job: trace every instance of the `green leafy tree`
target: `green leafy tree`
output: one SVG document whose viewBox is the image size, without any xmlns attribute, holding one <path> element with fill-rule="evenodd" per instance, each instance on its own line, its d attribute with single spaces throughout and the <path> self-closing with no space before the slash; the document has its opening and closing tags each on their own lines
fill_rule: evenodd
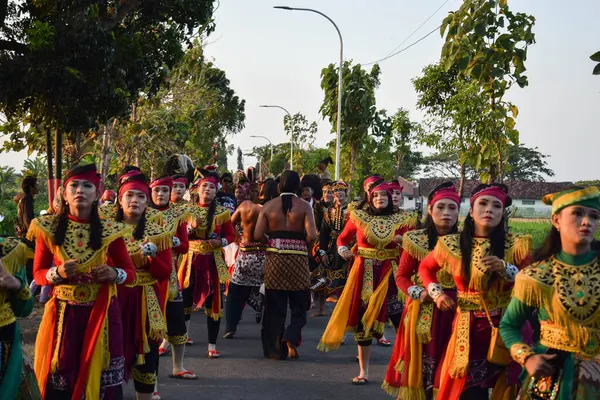
<svg viewBox="0 0 600 400">
<path fill-rule="evenodd" d="M 453 67 L 457 68 L 461 76 L 469 77 L 479 84 L 482 92 L 488 98 L 488 108 L 479 116 L 486 121 L 477 132 L 478 148 L 478 164 L 490 173 L 481 175 L 484 181 L 494 181 L 503 178 L 503 167 L 509 142 L 518 145 L 519 134 L 515 127 L 515 120 L 518 114 L 517 107 L 503 99 L 504 95 L 515 83 L 522 88 L 528 85 L 528 80 L 524 73 L 528 47 L 536 41 L 532 29 L 536 18 L 524 13 L 513 13 L 508 6 L 506 0 L 465 0 L 458 10 L 449 14 L 444 20 L 441 27 L 441 34 L 446 37 L 442 52 L 442 63 L 447 71 Z"/>
<path fill-rule="evenodd" d="M 381 71 L 377 63 L 368 72 L 359 64 L 352 65 L 352 61 L 346 61 L 343 66 L 343 97 L 341 121 L 341 149 L 343 153 L 341 167 L 344 172 L 343 176 L 346 180 L 357 181 L 358 177 L 356 173 L 359 163 L 363 158 L 363 151 L 371 132 L 377 133 L 382 127 L 376 123 L 384 122 L 379 118 L 376 107 L 375 90 L 379 87 Z M 339 70 L 333 63 L 321 71 L 321 87 L 324 92 L 324 99 L 320 109 L 321 115 L 329 120 L 332 126 L 332 132 L 336 132 L 337 118 L 338 82 Z"/>
<path fill-rule="evenodd" d="M 597 62 L 593 70 L 593 74 L 596 75 L 600 75 L 600 51 L 599 51 L 590 56 L 591 60 Z"/>
<path fill-rule="evenodd" d="M 9 166 L 0 166 L 0 201 L 5 202 L 3 201 L 12 200 L 12 198 L 16 193 L 16 186 L 18 177 L 14 168 Z"/>
<path fill-rule="evenodd" d="M 295 171 L 302 171 L 298 167 L 302 164 L 303 152 L 301 151 L 303 147 L 310 148 L 314 142 L 318 127 L 316 122 L 309 122 L 306 116 L 300 113 L 296 113 L 290 117 L 287 114 L 284 118 L 284 128 L 287 135 L 293 143 L 294 147 L 294 162 L 293 166 Z M 288 146 L 288 161 L 289 159 L 289 151 L 291 150 Z M 268 160 L 270 156 L 270 155 L 262 160 Z"/>
<path fill-rule="evenodd" d="M 510 181 L 520 181 L 541 182 L 545 181 L 548 177 L 552 177 L 556 174 L 548 166 L 546 161 L 550 156 L 540 153 L 537 147 L 533 148 L 529 148 L 521 144 L 509 146 L 508 151 L 506 174 L 506 179 Z"/>
</svg>

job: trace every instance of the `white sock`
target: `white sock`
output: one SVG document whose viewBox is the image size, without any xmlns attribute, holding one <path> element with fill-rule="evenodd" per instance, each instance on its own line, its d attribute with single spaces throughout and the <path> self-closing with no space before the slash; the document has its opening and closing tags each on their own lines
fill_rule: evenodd
<svg viewBox="0 0 600 400">
<path fill-rule="evenodd" d="M 211 351 L 216 351 L 216 344 L 210 344 L 209 342 L 208 346 L 208 350 Z"/>
</svg>

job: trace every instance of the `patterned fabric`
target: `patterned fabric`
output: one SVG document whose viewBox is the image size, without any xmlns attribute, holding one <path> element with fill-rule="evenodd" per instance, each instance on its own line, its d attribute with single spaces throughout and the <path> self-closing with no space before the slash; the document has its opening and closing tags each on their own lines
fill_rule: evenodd
<svg viewBox="0 0 600 400">
<path fill-rule="evenodd" d="M 310 286 L 310 273 L 308 263 L 308 258 L 306 255 L 274 253 L 270 252 L 266 256 L 266 260 L 264 270 L 264 281 L 266 289 L 297 291 L 308 289 Z M 302 248 L 301 243 L 306 251 L 306 245 L 303 241 L 288 239 L 274 239 L 278 241 L 285 240 L 288 245 L 287 247 Z M 273 241 L 269 241 L 269 246 L 274 245 Z M 294 244 L 290 242 L 299 242 Z"/>
<path fill-rule="evenodd" d="M 354 210 L 350 213 L 350 217 L 359 229 L 363 232 L 369 243 L 377 248 L 384 248 L 391 242 L 397 230 L 402 227 L 415 228 L 417 220 L 417 213 L 412 213 L 400 212 L 385 216 L 377 215 L 373 215 L 361 210 Z"/>
<path fill-rule="evenodd" d="M 234 267 L 231 279 L 231 282 L 241 286 L 248 286 L 259 287 L 264 281 L 264 267 L 266 259 L 266 250 L 263 244 L 259 243 L 242 243 Z"/>
</svg>

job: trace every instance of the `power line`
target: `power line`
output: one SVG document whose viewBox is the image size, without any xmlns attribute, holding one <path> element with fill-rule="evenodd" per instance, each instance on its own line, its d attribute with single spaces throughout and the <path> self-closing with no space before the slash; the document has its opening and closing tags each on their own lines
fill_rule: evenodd
<svg viewBox="0 0 600 400">
<path fill-rule="evenodd" d="M 415 34 L 432 18 L 451 0 L 447 0 L 437 8 L 426 20 L 422 23 L 407 37 L 397 46 L 388 54 L 388 56 L 393 53 L 411 38 Z"/>
<path fill-rule="evenodd" d="M 372 62 L 366 63 L 362 63 L 361 65 L 365 66 L 378 63 L 382 61 L 384 61 L 397 55 L 409 49 L 415 45 L 422 41 L 441 28 L 441 25 L 440 25 L 416 41 L 412 43 L 404 48 L 381 59 Z"/>
</svg>

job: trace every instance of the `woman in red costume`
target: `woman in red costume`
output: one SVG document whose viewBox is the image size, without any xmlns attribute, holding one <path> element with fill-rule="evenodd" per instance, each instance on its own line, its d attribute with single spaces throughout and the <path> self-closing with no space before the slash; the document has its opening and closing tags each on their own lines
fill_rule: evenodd
<svg viewBox="0 0 600 400">
<path fill-rule="evenodd" d="M 167 294 L 166 286 L 161 282 L 167 282 L 172 269 L 172 258 L 171 253 L 172 235 L 162 227 L 146 220 L 146 209 L 150 200 L 150 191 L 145 177 L 140 171 L 132 170 L 119 178 L 118 207 L 116 220 L 133 227 L 133 232 L 125 238 L 129 254 L 136 268 L 136 279 L 132 284 L 121 286 L 118 290 L 119 300 L 122 308 L 125 343 L 125 364 L 126 380 L 132 375 L 138 400 L 160 398 L 155 390 L 158 366 L 158 348 L 166 330 L 163 308 Z"/>
<path fill-rule="evenodd" d="M 391 191 L 388 184 L 383 183 L 371 188 L 369 193 L 367 210 L 353 209 L 343 231 L 337 238 L 338 252 L 346 260 L 355 257 L 347 282 L 318 347 L 322 352 L 339 348 L 346 331 L 353 331 L 357 342 L 360 368 L 360 374 L 351 380 L 353 384 L 362 385 L 368 383 L 368 369 L 371 350 L 372 336 L 381 337 L 388 317 L 386 304 L 389 297 L 399 296 L 393 279 L 397 269 L 398 248 L 403 236 L 415 222 L 410 220 L 402 213 L 393 213 Z M 355 238 L 357 243 L 356 257 L 347 247 Z M 393 322 L 398 328 L 400 313 Z"/>
<path fill-rule="evenodd" d="M 134 283 L 135 277 L 135 268 L 129 256 L 123 236 L 131 233 L 131 229 L 123 224 L 108 220 L 99 220 L 98 209 L 100 178 L 94 165 L 77 166 L 67 173 L 64 184 L 64 198 L 58 214 L 34 220 L 27 236 L 36 239 L 34 266 L 34 278 L 40 285 L 54 285 L 52 299 L 46 304 L 35 347 L 35 371 L 43 398 L 50 399 L 121 399 L 124 368 L 123 332 L 120 306 L 116 296 L 118 285 Z"/>
<path fill-rule="evenodd" d="M 167 176 L 154 180 L 150 185 L 153 206 L 163 214 L 164 223 L 162 227 L 174 237 L 173 251 L 174 261 L 169 284 L 166 308 L 167 334 L 158 352 L 162 355 L 168 353 L 172 345 L 173 372 L 171 377 L 179 379 L 198 379 L 194 373 L 185 369 L 183 365 L 185 346 L 188 339 L 182 293 L 177 279 L 176 264 L 178 256 L 187 254 L 189 247 L 187 221 L 189 217 L 188 208 L 169 201 L 173 201 L 171 190 L 175 188 L 175 180 L 178 180 L 177 184 L 185 184 L 186 178 L 172 177 Z"/>
<path fill-rule="evenodd" d="M 476 186 L 470 197 L 470 210 L 461 233 L 442 236 L 433 250 L 419 265 L 419 274 L 429 295 L 442 312 L 456 308 L 452 332 L 443 361 L 440 374 L 440 385 L 437 398 L 445 400 L 472 399 L 489 399 L 489 389 L 493 387 L 492 398 L 515 398 L 519 366 L 515 362 L 511 368 L 506 368 L 510 360 L 493 363 L 488 360 L 488 350 L 499 348 L 493 345 L 492 325 L 497 328 L 503 312 L 510 300 L 514 280 L 519 268 L 526 265 L 530 255 L 531 237 L 511 235 L 505 229 L 504 209 L 512 204 L 506 186 L 498 184 Z M 438 272 L 443 269 L 453 276 L 457 291 L 457 302 L 448 295 L 438 279 Z"/>
<path fill-rule="evenodd" d="M 208 341 L 208 350 L 207 354 L 209 358 L 219 358 L 220 354 L 216 348 L 216 343 L 219 332 L 221 318 L 223 314 L 222 299 L 225 283 L 229 280 L 229 273 L 223 258 L 223 248 L 235 240 L 235 232 L 230 217 L 230 212 L 224 207 L 217 205 L 215 200 L 217 192 L 218 175 L 214 169 L 208 170 L 199 170 L 201 177 L 198 187 L 199 203 L 190 207 L 191 216 L 189 221 L 192 229 L 189 237 L 190 241 L 188 254 L 182 257 L 178 273 L 179 282 L 183 291 L 183 300 L 186 311 L 186 321 L 190 320 L 192 308 L 198 309 L 204 306 L 207 317 Z"/>
<path fill-rule="evenodd" d="M 406 233 L 403 238 L 403 249 L 396 277 L 396 285 L 406 296 L 407 300 L 402 319 L 404 323 L 400 325 L 386 376 L 382 387 L 386 392 L 403 400 L 432 399 L 436 369 L 450 337 L 454 313 L 450 311 L 442 312 L 435 308 L 417 273 L 419 264 L 433 249 L 437 243 L 438 237 L 457 232 L 460 198 L 452 182 L 445 182 L 433 189 L 428 197 L 427 216 L 424 229 L 417 230 Z M 438 280 L 448 295 L 456 299 L 455 285 L 451 275 L 442 270 L 438 273 Z"/>
</svg>

